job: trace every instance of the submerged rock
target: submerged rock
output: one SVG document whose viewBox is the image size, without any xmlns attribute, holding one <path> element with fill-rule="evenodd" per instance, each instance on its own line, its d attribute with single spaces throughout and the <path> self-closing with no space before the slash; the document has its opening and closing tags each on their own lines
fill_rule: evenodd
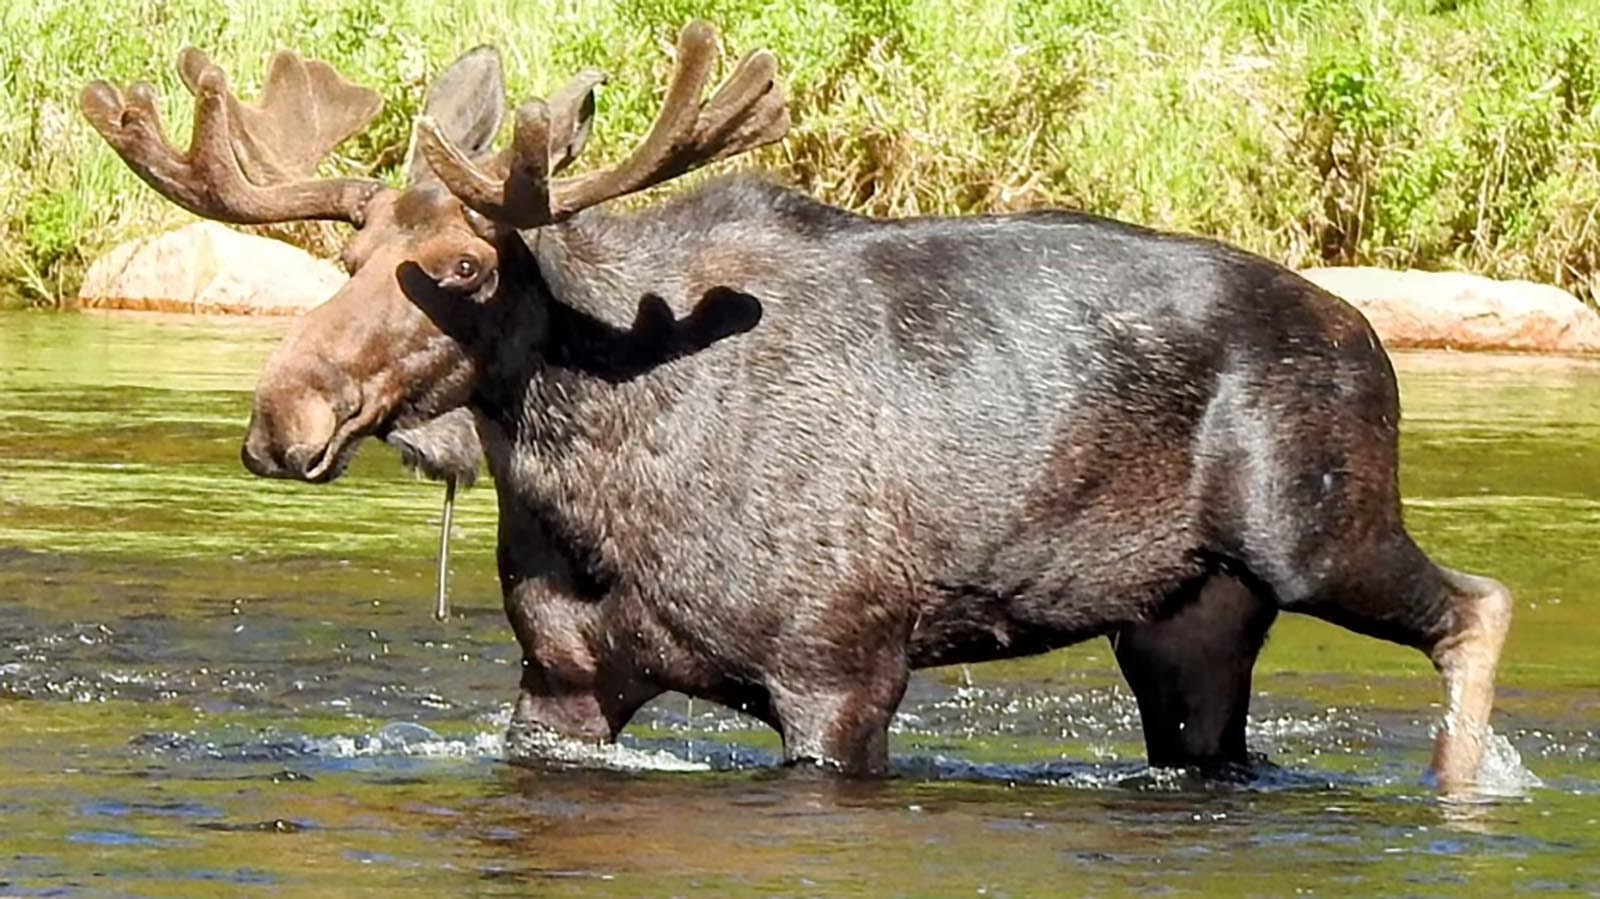
<svg viewBox="0 0 1600 899">
<path fill-rule="evenodd" d="M 1419 348 L 1586 354 L 1600 353 L 1600 316 L 1567 291 L 1553 286 L 1524 281 L 1503 281 L 1460 272 L 1395 271 L 1377 268 L 1355 267 L 1307 269 L 1299 274 L 1357 307 L 1369 320 L 1388 349 Z"/>
<path fill-rule="evenodd" d="M 255 315 L 292 315 L 304 312 L 332 296 L 347 278 L 336 266 L 280 241 L 247 234 L 205 220 L 156 236 L 133 240 L 115 247 L 91 264 L 78 295 L 79 307 Z"/>
</svg>

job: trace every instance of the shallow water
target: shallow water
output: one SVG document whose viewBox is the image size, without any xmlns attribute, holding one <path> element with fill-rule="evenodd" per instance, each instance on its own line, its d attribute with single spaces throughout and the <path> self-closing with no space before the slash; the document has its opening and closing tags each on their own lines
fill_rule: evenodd
<svg viewBox="0 0 1600 899">
<path fill-rule="evenodd" d="M 405 475 L 387 450 L 369 448 L 344 480 L 321 488 L 252 479 L 236 461 L 251 384 L 284 323 L 163 317 L 0 313 L 0 682 L 0 895 L 487 894 L 1009 895 L 1158 893 L 1459 895 L 1465 890 L 1600 895 L 1600 669 L 1593 660 L 1600 537 L 1600 363 L 1422 353 L 1397 357 L 1405 402 L 1404 485 L 1412 530 L 1441 562 L 1501 577 L 1519 596 L 1495 726 L 1508 740 L 1494 770 L 1509 799 L 1465 805 L 1440 804 L 1420 782 L 1438 709 L 1436 680 L 1422 656 L 1297 618 L 1281 622 L 1261 663 L 1250 739 L 1283 769 L 1248 786 L 1189 783 L 1142 767 L 1136 711 L 1102 642 L 1028 660 L 919 673 L 894 728 L 895 780 L 848 784 L 770 768 L 777 740 L 749 721 L 679 697 L 652 705 L 615 749 L 581 767 L 528 769 L 504 764 L 500 735 L 515 688 L 518 653 L 504 624 L 492 571 L 494 502 L 485 488 L 468 492 L 457 510 L 451 622 L 431 621 L 431 565 L 441 490 Z"/>
</svg>

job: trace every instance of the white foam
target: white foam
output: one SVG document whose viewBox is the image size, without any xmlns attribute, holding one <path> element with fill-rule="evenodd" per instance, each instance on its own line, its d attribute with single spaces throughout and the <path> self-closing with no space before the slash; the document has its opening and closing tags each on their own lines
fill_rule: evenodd
<svg viewBox="0 0 1600 899">
<path fill-rule="evenodd" d="M 1452 798 L 1455 803 L 1470 803 L 1508 798 L 1524 798 L 1531 790 L 1545 787 L 1543 781 L 1523 763 L 1521 755 L 1507 737 L 1490 730 L 1485 743 L 1485 750 L 1469 796 Z M 1427 784 L 1434 785 L 1434 775 L 1430 772 L 1424 779 Z M 1436 738 L 1442 724 L 1434 727 L 1433 734 Z"/>
<path fill-rule="evenodd" d="M 1519 752 L 1505 736 L 1491 731 L 1486 742 L 1485 752 L 1477 774 L 1476 791 L 1487 796 L 1522 797 L 1531 790 L 1544 787 L 1543 781 L 1524 764 Z"/>
<path fill-rule="evenodd" d="M 636 748 L 616 743 L 599 743 L 569 739 L 546 733 L 519 729 L 508 733 L 504 748 L 506 757 L 511 760 L 524 760 L 628 771 L 649 771 L 700 772 L 712 770 L 708 763 L 688 760 L 664 750 Z"/>
<path fill-rule="evenodd" d="M 356 758 L 386 756 L 403 756 L 429 758 L 497 759 L 504 755 L 504 741 L 498 733 L 482 732 L 459 738 L 447 738 L 422 725 L 409 722 L 392 722 L 373 734 L 350 736 L 341 735 L 308 740 L 306 746 L 313 754 L 335 758 Z"/>
</svg>

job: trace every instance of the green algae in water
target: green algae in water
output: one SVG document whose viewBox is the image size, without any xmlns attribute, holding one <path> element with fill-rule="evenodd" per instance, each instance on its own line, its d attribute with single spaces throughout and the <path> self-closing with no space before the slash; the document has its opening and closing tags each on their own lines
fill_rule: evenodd
<svg viewBox="0 0 1600 899">
<path fill-rule="evenodd" d="M 654 703 L 625 737 L 630 748 L 709 763 L 710 773 L 511 768 L 498 743 L 518 674 L 518 652 L 504 622 L 493 572 L 494 505 L 489 489 L 465 491 L 456 512 L 450 622 L 430 620 L 441 487 L 413 480 L 381 447 L 366 450 L 345 480 L 322 487 L 256 480 L 237 463 L 251 386 L 286 323 L 159 316 L 2 314 L 0 321 L 0 689 L 0 892 L 58 891 L 70 895 L 582 894 L 587 895 L 892 893 L 922 895 L 1190 892 L 1207 895 L 1581 893 L 1600 891 L 1600 675 L 1590 651 L 1600 542 L 1600 364 L 1563 360 L 1429 354 L 1397 356 L 1405 405 L 1403 482 L 1410 526 L 1435 558 L 1506 580 L 1519 598 L 1495 721 L 1547 785 L 1514 802 L 1443 806 L 1420 784 L 1439 698 L 1436 678 L 1420 655 L 1299 618 L 1282 621 L 1260 664 L 1251 741 L 1285 767 L 1252 787 L 1191 784 L 1142 771 L 1136 712 L 1103 642 L 1015 662 L 920 673 L 893 734 L 898 779 L 844 784 L 770 770 L 776 736 L 742 717 L 679 700 Z"/>
</svg>

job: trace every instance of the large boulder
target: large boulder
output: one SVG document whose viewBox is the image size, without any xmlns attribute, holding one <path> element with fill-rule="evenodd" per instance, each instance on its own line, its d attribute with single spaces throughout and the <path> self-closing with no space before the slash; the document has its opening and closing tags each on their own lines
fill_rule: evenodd
<svg viewBox="0 0 1600 899">
<path fill-rule="evenodd" d="M 212 222 L 202 221 L 169 232 L 124 243 L 111 250 L 91 264 L 79 293 L 78 302 L 81 307 L 256 315 L 296 315 L 328 299 L 347 279 L 337 267 L 284 242 L 242 233 Z"/>
<path fill-rule="evenodd" d="M 1600 315 L 1561 288 L 1525 281 L 1501 281 L 1471 274 L 1452 272 L 1395 271 L 1377 268 L 1355 267 L 1306 269 L 1299 274 L 1354 305 L 1366 316 L 1388 348 L 1437 348 L 1581 354 L 1600 353 Z"/>
</svg>

